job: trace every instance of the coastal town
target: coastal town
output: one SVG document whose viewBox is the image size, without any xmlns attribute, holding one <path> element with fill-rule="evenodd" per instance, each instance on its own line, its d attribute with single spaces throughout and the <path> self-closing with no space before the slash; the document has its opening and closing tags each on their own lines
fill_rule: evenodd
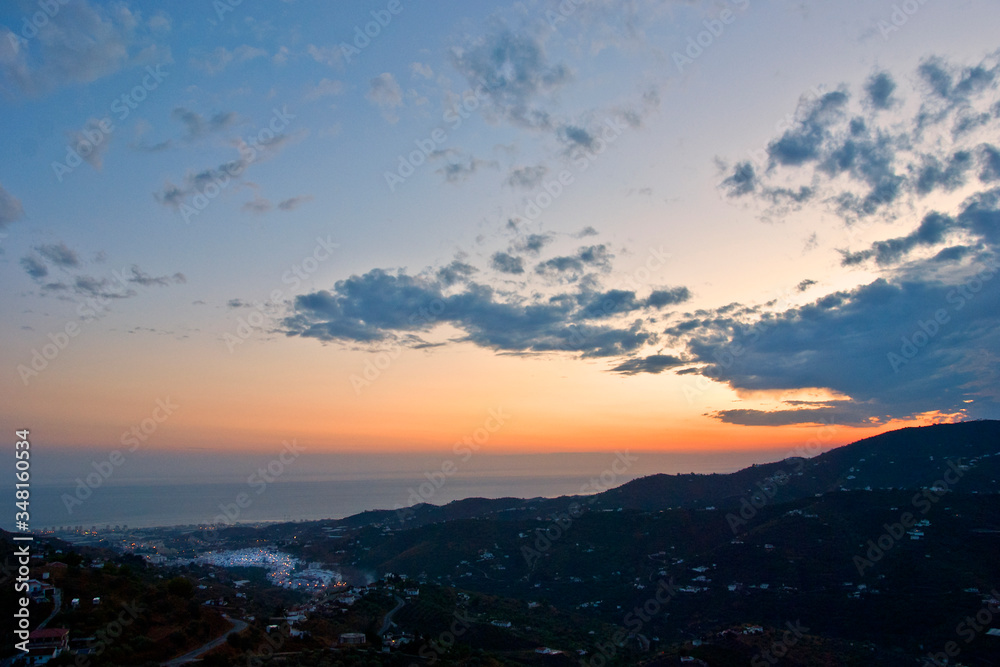
<svg viewBox="0 0 1000 667">
<path fill-rule="evenodd" d="M 76 665 L 178 665 L 195 660 L 220 667 L 242 664 L 349 665 L 629 665 L 776 664 L 780 655 L 796 655 L 801 664 L 898 664 L 945 659 L 958 618 L 982 619 L 961 653 L 967 658 L 987 657 L 1000 647 L 1000 598 L 992 555 L 997 548 L 997 422 L 901 433 L 890 438 L 861 442 L 806 461 L 792 460 L 751 467 L 728 475 L 657 475 L 588 497 L 468 499 L 441 506 L 422 504 L 403 514 L 388 510 L 312 522 L 140 528 L 121 525 L 60 527 L 40 532 L 31 558 L 29 664 Z M 885 638 L 873 632 L 877 618 L 908 619 L 918 599 L 935 601 L 920 610 L 921 636 Z M 961 493 L 936 481 L 945 460 L 960 460 Z M 13 541 L 4 538 L 6 576 L 13 576 Z M 788 470 L 794 471 L 783 484 L 765 482 Z M 929 482 L 915 487 L 906 481 L 915 473 Z M 882 456 L 900 465 L 867 466 Z M 927 576 L 940 563 L 949 563 L 945 572 Z"/>
</svg>

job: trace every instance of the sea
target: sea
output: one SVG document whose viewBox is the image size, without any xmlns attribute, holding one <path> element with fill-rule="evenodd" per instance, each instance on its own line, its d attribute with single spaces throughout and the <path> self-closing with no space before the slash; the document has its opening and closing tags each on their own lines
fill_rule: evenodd
<svg viewBox="0 0 1000 667">
<path fill-rule="evenodd" d="M 274 455 L 194 455 L 185 457 L 172 452 L 150 453 L 111 463 L 107 451 L 72 451 L 36 456 L 32 474 L 29 529 L 132 527 L 307 521 L 342 518 L 370 510 L 393 510 L 423 502 L 439 505 L 465 498 L 548 498 L 595 493 L 652 473 L 727 473 L 764 461 L 781 460 L 788 452 L 643 453 L 603 452 L 477 456 L 468 461 L 449 455 L 313 455 L 278 467 Z M 9 531 L 14 528 L 14 513 L 0 517 L 0 526 Z"/>
</svg>

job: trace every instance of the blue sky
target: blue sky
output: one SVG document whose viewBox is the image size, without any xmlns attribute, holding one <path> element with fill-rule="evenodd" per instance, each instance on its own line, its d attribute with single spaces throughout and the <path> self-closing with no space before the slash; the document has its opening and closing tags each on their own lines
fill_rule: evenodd
<svg viewBox="0 0 1000 667">
<path fill-rule="evenodd" d="M 5 131 L 0 136 L 0 257 L 5 423 L 35 423 L 51 446 L 112 447 L 166 396 L 182 405 L 157 431 L 149 446 L 171 450 L 269 448 L 291 433 L 323 451 L 445 448 L 502 404 L 517 415 L 494 439 L 497 452 L 614 448 L 616 439 L 659 450 L 790 444 L 821 423 L 842 425 L 844 441 L 877 429 L 938 420 L 997 416 L 997 267 L 1000 94 L 996 35 L 1000 9 L 990 2 L 635 2 L 409 3 L 223 2 L 178 8 L 154 2 L 7 3 L 0 12 L 0 93 Z"/>
</svg>

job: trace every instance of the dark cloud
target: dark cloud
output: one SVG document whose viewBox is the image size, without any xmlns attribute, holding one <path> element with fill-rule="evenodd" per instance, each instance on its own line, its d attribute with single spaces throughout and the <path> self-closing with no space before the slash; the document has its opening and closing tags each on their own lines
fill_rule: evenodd
<svg viewBox="0 0 1000 667">
<path fill-rule="evenodd" d="M 647 373 L 658 374 L 665 370 L 688 364 L 683 359 L 670 355 L 656 354 L 641 358 L 630 359 L 610 369 L 610 371 L 626 375 L 633 375 L 641 373 Z"/>
<path fill-rule="evenodd" d="M 553 236 L 549 234 L 544 234 L 532 233 L 522 238 L 516 239 L 511 245 L 512 249 L 521 252 L 525 252 L 534 255 L 538 255 L 545 246 L 553 240 Z"/>
<path fill-rule="evenodd" d="M 966 173 L 973 167 L 973 155 L 967 151 L 958 151 L 949 157 L 945 164 L 934 155 L 924 155 L 922 163 L 917 170 L 914 186 L 917 193 L 921 195 L 926 195 L 937 189 L 952 191 L 965 184 Z"/>
<path fill-rule="evenodd" d="M 182 142 L 192 142 L 214 133 L 224 131 L 236 125 L 240 120 L 238 114 L 234 112 L 219 112 L 207 118 L 201 114 L 183 107 L 176 107 L 171 111 L 170 118 L 184 126 L 184 133 L 180 140 Z M 157 152 L 173 148 L 179 143 L 172 139 L 168 139 L 152 145 L 138 144 L 133 147 L 145 152 Z"/>
<path fill-rule="evenodd" d="M 577 300 L 582 310 L 581 315 L 582 319 L 601 319 L 638 310 L 644 307 L 636 298 L 635 292 L 628 290 L 613 289 L 601 292 L 584 291 L 578 296 Z"/>
<path fill-rule="evenodd" d="M 892 95 L 896 88 L 896 84 L 894 78 L 887 72 L 883 71 L 875 74 L 869 78 L 864 87 L 866 95 L 866 100 L 876 109 L 883 110 L 891 108 L 895 100 Z"/>
<path fill-rule="evenodd" d="M 874 242 L 868 249 L 854 252 L 842 251 L 842 264 L 846 266 L 859 264 L 874 258 L 879 265 L 890 266 L 904 260 L 916 248 L 943 244 L 953 235 L 957 233 L 995 248 L 1000 240 L 1000 213 L 997 209 L 1000 201 L 1000 188 L 994 188 L 971 196 L 960 205 L 958 215 L 953 217 L 939 212 L 933 211 L 925 215 L 917 229 L 905 236 Z"/>
<path fill-rule="evenodd" d="M 484 90 L 494 113 L 500 118 L 516 125 L 534 128 L 549 128 L 551 124 L 549 113 L 537 103 L 541 96 L 557 89 L 571 79 L 570 69 L 562 64 L 550 64 L 540 40 L 525 32 L 515 32 L 501 25 L 494 31 L 461 48 L 453 49 L 452 63 L 459 72 L 465 76 L 470 87 Z"/>
<path fill-rule="evenodd" d="M 536 293 L 529 297 L 510 293 L 500 294 L 491 287 L 470 280 L 476 269 L 456 259 L 449 266 L 414 277 L 402 271 L 390 272 L 377 269 L 336 282 L 332 290 L 323 290 L 297 297 L 281 326 L 286 335 L 349 343 L 373 343 L 391 339 L 404 344 L 432 345 L 419 336 L 444 323 L 464 332 L 451 342 L 465 341 L 500 352 L 519 354 L 555 352 L 569 352 L 585 357 L 629 357 L 658 339 L 658 334 L 650 331 L 644 314 L 661 305 L 686 298 L 687 288 L 672 288 L 655 291 L 652 296 L 640 300 L 633 291 L 582 288 L 546 296 Z M 572 258 L 582 265 L 611 261 L 602 246 L 582 247 Z M 461 284 L 458 292 L 448 289 Z M 509 259 L 499 259 L 504 266 Z"/>
<path fill-rule="evenodd" d="M 175 273 L 171 275 L 158 276 L 154 277 L 144 272 L 137 266 L 133 265 L 130 269 L 128 274 L 125 274 L 125 279 L 128 284 L 135 284 L 146 287 L 153 286 L 168 286 L 172 284 L 181 284 L 186 283 L 186 276 L 181 273 Z"/>
<path fill-rule="evenodd" d="M 957 139 L 962 135 L 967 134 L 987 125 L 992 121 L 993 115 L 986 112 L 978 113 L 974 111 L 966 109 L 960 109 L 956 111 L 956 116 L 952 131 L 953 137 Z"/>
<path fill-rule="evenodd" d="M 766 187 L 762 185 L 761 180 L 754 165 L 746 160 L 735 165 L 729 175 L 720 184 L 728 196 L 735 198 L 747 195 L 754 194 L 768 200 L 775 205 L 791 203 L 802 204 L 813 198 L 815 191 L 811 187 L 801 186 L 797 189 L 782 187 Z"/>
<path fill-rule="evenodd" d="M 955 225 L 955 219 L 937 213 L 932 213 L 925 217 L 918 229 L 906 236 L 880 241 L 873 243 L 870 249 L 853 253 L 844 252 L 842 264 L 846 266 L 859 264 L 873 257 L 879 265 L 893 265 L 900 261 L 915 248 L 921 246 L 934 245 L 940 243 L 949 229 Z"/>
<path fill-rule="evenodd" d="M 61 242 L 56 244 L 47 244 L 35 247 L 35 250 L 46 259 L 58 266 L 65 268 L 76 267 L 80 265 L 80 261 L 77 253 L 65 245 L 66 244 Z"/>
<path fill-rule="evenodd" d="M 962 260 L 968 256 L 974 250 L 969 246 L 960 245 L 956 246 L 951 246 L 938 252 L 932 259 L 936 262 L 957 262 Z"/>
<path fill-rule="evenodd" d="M 1000 180 L 1000 151 L 993 145 L 983 143 L 979 148 L 979 157 L 981 170 L 978 178 L 985 183 L 989 183 Z M 0 214 L 0 221 L 2 221 L 2 214 Z"/>
<path fill-rule="evenodd" d="M 508 185 L 525 189 L 533 189 L 539 186 L 542 182 L 548 170 L 544 165 L 539 165 L 535 166 L 526 166 L 513 169 L 509 174 L 506 181 Z"/>
<path fill-rule="evenodd" d="M 535 270 L 539 275 L 569 273 L 579 274 L 588 269 L 597 269 L 606 271 L 610 269 L 610 260 L 614 257 L 604 244 L 580 247 L 575 255 L 567 256 L 560 256 L 551 258 L 536 265 Z"/>
<path fill-rule="evenodd" d="M 977 170 L 980 180 L 988 183 L 1000 176 L 1000 153 L 983 139 L 996 122 L 997 82 L 1000 78 L 1000 66 L 995 55 L 972 67 L 957 67 L 938 57 L 923 61 L 918 68 L 919 111 L 909 117 L 896 102 L 897 78 L 885 71 L 875 73 L 861 86 L 860 103 L 851 104 L 852 96 L 846 86 L 799 104 L 794 125 L 769 142 L 759 164 L 743 161 L 728 169 L 718 187 L 730 197 L 754 197 L 780 215 L 813 201 L 823 201 L 848 223 L 877 214 L 892 217 L 917 199 L 933 193 L 953 191 L 968 184 L 970 174 Z M 950 140 L 927 129 L 954 119 Z"/>
<path fill-rule="evenodd" d="M 797 290 L 800 292 L 804 292 L 812 286 L 817 284 L 817 281 L 810 279 L 803 279 L 797 286 Z"/>
<path fill-rule="evenodd" d="M 309 195 L 304 195 L 302 196 L 297 196 L 285 199 L 279 202 L 277 206 L 278 209 L 284 211 L 290 211 L 294 210 L 304 203 L 312 201 L 313 197 Z"/>
<path fill-rule="evenodd" d="M 948 98 L 951 93 L 953 84 L 952 76 L 944 62 L 940 57 L 934 57 L 922 63 L 918 68 L 918 74 L 923 81 L 935 95 L 941 98 Z"/>
<path fill-rule="evenodd" d="M 745 161 L 737 164 L 730 175 L 720 185 L 726 189 L 728 195 L 732 197 L 738 197 L 752 193 L 757 189 L 758 184 L 758 180 L 755 168 L 750 162 Z"/>
<path fill-rule="evenodd" d="M 991 66 L 985 61 L 975 66 L 967 67 L 957 67 L 936 56 L 926 59 L 918 68 L 918 74 L 933 96 L 954 105 L 968 102 L 970 98 L 990 88 L 996 82 L 1000 68 L 995 64 Z"/>
<path fill-rule="evenodd" d="M 152 276 L 135 265 L 112 272 L 111 277 L 97 277 L 75 272 L 80 263 L 76 254 L 60 243 L 37 247 L 37 251 L 44 254 L 46 259 L 70 273 L 69 280 L 45 283 L 40 281 L 50 273 L 44 263 L 35 254 L 22 258 L 21 263 L 27 273 L 41 282 L 42 294 L 71 292 L 81 297 L 109 299 L 123 299 L 138 295 L 132 286 L 151 287 L 162 287 L 186 283 L 186 277 L 181 272 L 170 275 Z"/>
<path fill-rule="evenodd" d="M 238 122 L 239 118 L 235 112 L 219 112 L 208 118 L 194 111 L 182 107 L 178 107 L 173 109 L 170 115 L 171 119 L 180 122 L 185 128 L 185 139 L 192 140 L 197 139 L 211 133 L 221 131 L 233 126 Z"/>
<path fill-rule="evenodd" d="M 144 22 L 141 15 L 121 3 L 103 7 L 83 0 L 59 4 L 58 11 L 49 16 L 30 41 L 4 26 L 0 26 L 0 89 L 11 98 L 27 95 L 39 95 L 68 84 L 86 84 L 117 72 L 128 66 L 172 63 L 169 48 L 156 43 L 157 31 L 151 28 L 152 19 Z"/>
<path fill-rule="evenodd" d="M 577 148 L 590 149 L 593 145 L 596 137 L 584 128 L 572 125 L 565 125 L 559 129 L 559 137 L 567 144 L 569 149 Z"/>
<path fill-rule="evenodd" d="M 121 299 L 133 297 L 138 293 L 134 290 L 124 289 L 121 283 L 107 278 L 99 278 L 84 275 L 75 277 L 72 283 L 72 288 L 75 293 L 81 296 L 88 297 L 110 299 Z"/>
<path fill-rule="evenodd" d="M 818 407 L 820 408 L 804 408 L 789 410 L 764 411 L 752 409 L 733 409 L 717 411 L 709 415 L 725 423 L 750 426 L 778 426 L 812 424 L 857 424 L 864 421 L 864 411 L 857 408 Z"/>
<path fill-rule="evenodd" d="M 931 411 L 995 410 L 1000 399 L 995 390 L 1000 364 L 991 352 L 1000 342 L 1000 292 L 993 284 L 999 268 L 995 257 L 988 263 L 966 267 L 945 281 L 938 278 L 919 280 L 908 274 L 895 279 L 880 279 L 858 288 L 827 295 L 810 304 L 748 318 L 706 313 L 706 317 L 693 317 L 668 332 L 684 343 L 691 362 L 704 364 L 698 372 L 741 390 L 779 390 L 825 388 L 851 398 L 829 402 L 812 409 L 781 410 L 774 412 L 727 410 L 713 415 L 731 423 L 756 424 L 812 423 L 821 418 L 851 425 L 878 423 Z"/>
<path fill-rule="evenodd" d="M 336 283 L 333 292 L 324 290 L 296 297 L 293 306 L 294 314 L 286 319 L 284 324 L 289 334 L 328 340 L 346 340 L 365 342 L 387 339 L 394 331 L 410 332 L 430 329 L 431 320 L 422 316 L 422 312 L 440 311 L 444 304 L 443 295 L 436 283 L 423 281 L 405 274 L 393 275 L 378 268 L 360 276 L 354 276 Z"/>
<path fill-rule="evenodd" d="M 374 271 L 337 282 L 332 291 L 321 291 L 297 297 L 292 305 L 293 312 L 282 324 L 287 335 L 355 342 L 374 342 L 427 331 L 440 323 L 448 323 L 466 332 L 459 340 L 503 352 L 526 353 L 568 351 L 591 357 L 618 356 L 628 354 L 655 340 L 655 336 L 643 331 L 639 322 L 626 327 L 597 326 L 586 323 L 573 299 L 554 299 L 538 301 L 503 300 L 488 286 L 469 282 L 461 293 L 446 296 L 437 282 L 423 280 L 400 273 L 394 275 L 381 270 Z"/>
<path fill-rule="evenodd" d="M 21 202 L 0 185 L 0 230 L 6 228 L 9 224 L 22 218 L 24 213 Z"/>
<path fill-rule="evenodd" d="M 196 195 L 203 193 L 208 186 L 221 189 L 230 185 L 232 181 L 242 179 L 250 165 L 269 159 L 277 154 L 292 141 L 293 135 L 278 133 L 271 138 L 249 146 L 241 140 L 236 145 L 240 155 L 235 159 L 221 164 L 217 167 L 209 168 L 196 172 L 188 171 L 179 185 L 168 181 L 160 191 L 154 193 L 154 197 L 162 204 L 178 209 L 183 205 L 190 205 L 190 200 Z"/>
<path fill-rule="evenodd" d="M 64 270 L 74 269 L 80 266 L 81 262 L 77 253 L 64 244 L 63 242 L 51 244 L 44 244 L 33 248 L 33 253 L 24 257 L 19 261 L 27 274 L 34 279 L 39 280 L 49 275 L 49 271 L 46 261 Z M 51 291 L 61 289 L 61 283 L 54 283 L 45 287 Z"/>
<path fill-rule="evenodd" d="M 511 255 L 505 252 L 495 252 L 490 259 L 490 266 L 495 270 L 503 273 L 512 274 L 519 274 L 524 273 L 523 258 Z"/>
<path fill-rule="evenodd" d="M 472 156 L 468 156 L 463 159 L 456 161 L 450 161 L 441 168 L 437 170 L 437 173 L 444 175 L 446 181 L 450 183 L 457 183 L 465 180 L 475 174 L 480 168 L 485 167 L 496 168 L 498 165 L 496 161 L 484 160 L 476 158 Z"/>
<path fill-rule="evenodd" d="M 438 279 L 444 287 L 449 287 L 457 283 L 466 281 L 477 272 L 477 269 L 471 265 L 456 259 L 448 265 L 437 270 L 436 275 Z"/>
<path fill-rule="evenodd" d="M 830 179 L 845 175 L 864 188 L 860 194 L 850 191 L 845 191 L 835 194 L 832 198 L 836 203 L 836 211 L 846 218 L 871 215 L 897 201 L 904 191 L 905 176 L 897 172 L 897 149 L 906 143 L 905 137 L 897 137 L 887 133 L 857 126 L 842 143 L 833 145 L 821 163 L 819 171 Z"/>
<path fill-rule="evenodd" d="M 578 316 L 584 319 L 602 319 L 640 311 L 655 310 L 669 304 L 680 303 L 690 298 L 690 292 L 685 286 L 666 290 L 655 290 L 646 299 L 639 299 L 634 291 L 620 289 L 600 290 L 582 289 L 576 296 L 576 300 L 581 309 Z"/>
<path fill-rule="evenodd" d="M 180 186 L 168 182 L 161 191 L 153 194 L 161 204 L 177 208 L 188 203 L 191 198 L 198 194 L 207 186 L 211 184 L 228 183 L 233 179 L 241 178 L 250 163 L 249 158 L 242 157 L 225 163 L 216 168 L 210 168 L 197 172 L 187 172 Z"/>
<path fill-rule="evenodd" d="M 610 262 L 614 256 L 607 248 L 604 243 L 599 245 L 593 245 L 580 248 L 576 256 L 586 265 L 604 270 L 610 270 Z"/>
<path fill-rule="evenodd" d="M 21 258 L 20 263 L 28 275 L 34 279 L 39 280 L 47 276 L 49 272 L 46 266 L 42 260 L 36 256 L 32 255 Z"/>
<path fill-rule="evenodd" d="M 646 305 L 657 308 L 661 308 L 670 305 L 674 305 L 688 301 L 692 296 L 690 290 L 686 287 L 677 287 L 653 290 L 646 300 Z"/>
<path fill-rule="evenodd" d="M 761 192 L 775 204 L 789 203 L 800 204 L 810 201 L 816 192 L 811 188 L 806 186 L 801 186 L 797 189 L 780 187 L 776 188 L 766 188 Z"/>
<path fill-rule="evenodd" d="M 799 165 L 819 158 L 821 145 L 829 135 L 831 126 L 843 117 L 849 97 L 845 91 L 834 91 L 823 95 L 818 99 L 806 105 L 804 118 L 780 137 L 768 145 L 767 152 L 773 162 L 782 165 Z"/>
<path fill-rule="evenodd" d="M 939 57 L 933 57 L 924 61 L 918 69 L 918 75 L 926 95 L 916 122 L 919 130 L 943 122 L 952 114 L 956 116 L 953 134 L 960 135 L 988 119 L 973 109 L 973 101 L 984 93 L 994 89 L 1000 70 L 995 55 L 974 66 L 956 66 Z"/>
<path fill-rule="evenodd" d="M 256 214 L 261 214 L 269 212 L 273 207 L 272 203 L 267 199 L 260 197 L 256 197 L 252 200 L 247 202 L 242 206 L 242 210 Z"/>
</svg>

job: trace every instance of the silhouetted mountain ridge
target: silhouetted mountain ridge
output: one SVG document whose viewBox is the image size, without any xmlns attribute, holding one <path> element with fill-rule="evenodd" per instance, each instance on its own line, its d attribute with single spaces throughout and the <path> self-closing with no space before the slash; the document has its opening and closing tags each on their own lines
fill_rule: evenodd
<svg viewBox="0 0 1000 667">
<path fill-rule="evenodd" d="M 636 509 L 650 511 L 681 507 L 732 506 L 758 495 L 770 502 L 785 502 L 837 490 L 859 490 L 884 488 L 909 489 L 932 487 L 955 465 L 960 472 L 950 472 L 948 477 L 959 479 L 958 490 L 967 493 L 991 493 L 1000 491 L 1000 420 L 982 420 L 899 429 L 845 445 L 811 458 L 792 456 L 781 461 L 755 465 L 729 474 L 653 474 L 594 495 L 525 499 L 507 498 L 495 499 L 471 498 L 455 501 L 442 506 L 422 504 L 396 511 L 382 510 L 367 512 L 347 518 L 344 523 L 357 526 L 395 520 L 400 526 L 411 527 L 437 522 L 476 518 L 520 519 L 563 512 L 575 502 L 592 509 Z"/>
<path fill-rule="evenodd" d="M 839 447 L 812 458 L 793 457 L 777 462 L 753 466 L 726 475 L 654 475 L 638 479 L 601 494 L 601 503 L 636 509 L 654 510 L 680 506 L 698 506 L 702 503 L 722 503 L 760 492 L 772 497 L 763 486 L 774 490 L 774 501 L 787 501 L 837 489 L 900 488 L 920 488 L 933 486 L 950 468 L 949 461 L 962 468 L 960 489 L 965 492 L 995 492 L 999 490 L 996 479 L 1000 478 L 1000 421 L 975 421 L 899 429 Z"/>
</svg>

